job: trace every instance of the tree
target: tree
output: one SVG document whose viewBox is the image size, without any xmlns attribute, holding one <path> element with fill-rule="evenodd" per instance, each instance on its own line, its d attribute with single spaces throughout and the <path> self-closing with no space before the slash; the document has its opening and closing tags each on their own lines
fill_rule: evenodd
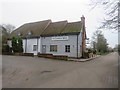
<svg viewBox="0 0 120 90">
<path fill-rule="evenodd" d="M 2 24 L 2 25 L 6 30 L 9 35 L 15 28 L 15 26 L 11 24 Z"/>
<path fill-rule="evenodd" d="M 19 53 L 23 52 L 23 43 L 21 38 L 19 36 L 18 38 L 14 37 L 12 39 L 12 48 L 14 52 L 21 52 Z"/>
<path fill-rule="evenodd" d="M 2 52 L 7 52 L 8 50 L 7 39 L 8 39 L 11 32 L 11 30 L 12 32 L 15 28 L 16 27 L 10 24 L 4 24 L 0 25 L 0 37 L 1 35 L 0 39 L 2 44 L 0 46 L 0 50 L 1 48 L 0 52 L 2 49 Z"/>
<path fill-rule="evenodd" d="M 1 25 L 0 26 L 0 43 L 1 41 L 0 47 L 0 51 L 4 52 L 8 51 L 6 50 L 8 46 L 7 45 L 7 38 L 8 34 L 6 29 Z"/>
<path fill-rule="evenodd" d="M 120 45 L 118 45 L 118 52 L 120 56 Z"/>
<path fill-rule="evenodd" d="M 18 52 L 23 52 L 23 43 L 21 38 L 19 36 L 18 41 Z"/>
<path fill-rule="evenodd" d="M 104 17 L 104 21 L 101 23 L 103 23 L 101 27 L 100 25 L 100 28 L 105 28 L 114 29 L 118 30 L 118 6 L 120 5 L 119 2 L 118 4 L 119 0 L 91 0 L 91 4 L 89 4 L 93 6 L 91 7 L 94 8 L 98 6 L 102 7 L 100 6 L 102 6 L 105 11 L 105 14 L 108 16 Z"/>
<path fill-rule="evenodd" d="M 99 52 L 107 52 L 108 46 L 108 45 L 107 41 L 102 33 L 102 31 L 98 30 L 95 32 L 94 33 L 92 39 L 93 46 L 93 50 L 97 50 Z"/>
</svg>

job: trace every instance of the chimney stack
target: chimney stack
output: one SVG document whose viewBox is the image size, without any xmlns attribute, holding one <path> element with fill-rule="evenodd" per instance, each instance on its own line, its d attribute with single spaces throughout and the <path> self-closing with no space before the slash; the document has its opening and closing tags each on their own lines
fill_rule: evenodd
<svg viewBox="0 0 120 90">
<path fill-rule="evenodd" d="M 81 23 L 82 21 L 84 28 L 85 26 L 85 19 L 84 15 L 82 15 L 81 19 Z"/>
</svg>

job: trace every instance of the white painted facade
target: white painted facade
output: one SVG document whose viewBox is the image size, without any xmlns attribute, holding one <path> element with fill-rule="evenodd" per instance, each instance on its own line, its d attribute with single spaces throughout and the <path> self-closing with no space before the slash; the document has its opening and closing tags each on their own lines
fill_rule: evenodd
<svg viewBox="0 0 120 90">
<path fill-rule="evenodd" d="M 23 53 L 34 53 L 34 55 L 38 55 L 36 54 L 41 51 L 40 46 L 41 48 L 41 40 L 40 39 L 42 38 L 30 38 L 26 39 L 22 39 L 23 41 Z M 7 42 L 10 47 L 12 47 L 12 45 L 11 40 L 7 40 L 9 41 Z M 34 52 L 33 48 L 35 44 L 37 47 L 37 48 Z"/>
<path fill-rule="evenodd" d="M 82 50 L 81 45 L 82 47 L 82 41 L 81 32 L 78 36 L 76 35 L 60 36 L 62 37 L 58 36 L 58 37 L 55 36 L 53 40 L 53 37 L 42 37 L 41 42 L 42 40 L 42 44 L 41 47 L 42 45 L 46 46 L 46 53 L 49 53 L 55 55 L 67 55 L 69 57 L 81 57 Z M 50 45 L 57 45 L 57 52 L 51 52 L 50 49 Z M 70 52 L 65 52 L 65 45 L 70 45 Z M 77 41 L 77 37 L 78 39 L 78 44 Z M 67 38 L 64 38 L 65 37 Z"/>
<path fill-rule="evenodd" d="M 32 38 L 23 39 L 23 52 L 26 53 L 34 53 L 34 55 L 37 55 L 37 53 L 48 53 L 55 55 L 67 55 L 69 57 L 81 57 L 82 50 L 81 45 L 82 47 L 82 33 L 78 34 L 80 35 L 69 35 L 63 36 L 65 35 L 61 36 L 50 36 L 46 37 Z M 57 52 L 51 52 L 50 49 L 50 45 L 57 45 Z M 70 52 L 65 52 L 65 45 L 70 45 Z M 11 40 L 8 40 L 8 44 L 11 48 L 12 47 L 11 44 Z M 33 49 L 34 47 L 35 44 L 37 46 L 37 50 L 34 51 Z M 47 46 L 44 48 L 46 49 L 45 52 L 43 52 L 43 45 Z"/>
</svg>

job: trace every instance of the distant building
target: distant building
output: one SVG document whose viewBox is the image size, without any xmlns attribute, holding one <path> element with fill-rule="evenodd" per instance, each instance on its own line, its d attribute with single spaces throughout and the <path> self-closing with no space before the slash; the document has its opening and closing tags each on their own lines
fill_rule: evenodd
<svg viewBox="0 0 120 90">
<path fill-rule="evenodd" d="M 86 48 L 86 37 L 85 22 L 85 18 L 83 15 L 81 18 L 81 21 L 75 22 L 69 22 L 65 21 L 53 22 L 51 20 L 39 21 L 41 22 L 28 23 L 21 26 L 12 32 L 8 41 L 9 46 L 11 47 L 11 38 L 14 36 L 18 37 L 22 37 L 23 41 L 23 45 L 24 53 L 34 53 L 34 55 L 37 55 L 37 53 L 50 53 L 54 55 L 67 55 L 68 57 L 72 57 L 79 58 L 83 55 Z"/>
</svg>

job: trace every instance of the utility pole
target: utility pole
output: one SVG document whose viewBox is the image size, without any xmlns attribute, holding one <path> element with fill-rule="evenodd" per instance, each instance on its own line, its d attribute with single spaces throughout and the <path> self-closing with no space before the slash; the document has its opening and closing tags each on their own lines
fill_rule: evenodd
<svg viewBox="0 0 120 90">
<path fill-rule="evenodd" d="M 118 43 L 120 46 L 120 0 L 119 0 L 118 5 Z"/>
<path fill-rule="evenodd" d="M 118 47 L 119 47 L 120 43 L 120 0 L 119 0 L 118 5 Z M 119 69 L 118 73 L 118 77 L 120 74 L 120 56 L 118 56 L 118 71 Z M 118 86 L 119 90 L 120 90 L 120 85 L 119 87 L 120 79 L 118 78 L 119 79 L 118 82 Z M 119 48 L 118 48 L 118 49 L 119 49 Z"/>
</svg>

